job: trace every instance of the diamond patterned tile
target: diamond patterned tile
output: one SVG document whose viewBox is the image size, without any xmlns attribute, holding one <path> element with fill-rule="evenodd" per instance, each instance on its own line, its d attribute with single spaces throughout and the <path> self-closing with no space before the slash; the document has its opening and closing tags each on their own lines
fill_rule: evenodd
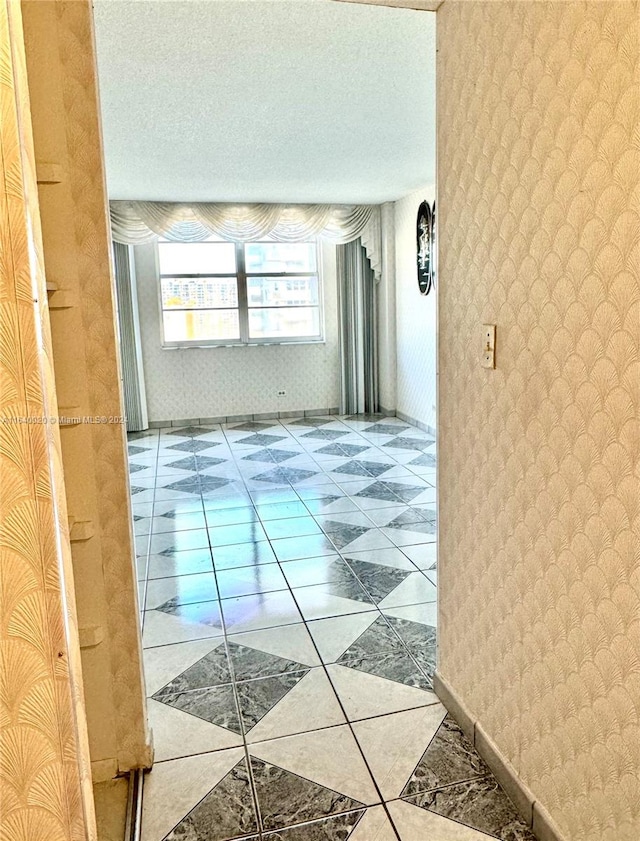
<svg viewBox="0 0 640 841">
<path fill-rule="evenodd" d="M 435 469 L 437 464 L 436 460 L 436 456 L 430 453 L 426 453 L 421 455 L 409 462 L 410 465 L 413 465 L 427 467 L 432 467 Z"/>
<path fill-rule="evenodd" d="M 300 436 L 301 438 L 305 438 L 321 440 L 329 440 L 334 441 L 351 434 L 348 430 L 333 430 L 315 429 Z"/>
<path fill-rule="evenodd" d="M 395 465 L 391 464 L 384 464 L 375 462 L 352 459 L 344 464 L 335 468 L 332 472 L 344 474 L 363 476 L 371 476 L 376 477 L 390 470 Z"/>
<path fill-rule="evenodd" d="M 192 456 L 183 458 L 173 462 L 169 462 L 166 466 L 177 469 L 194 470 L 200 470 L 212 467 L 226 462 L 226 459 L 212 457 L 200 455 L 194 455 Z"/>
<path fill-rule="evenodd" d="M 291 422 L 287 425 L 295 426 L 312 427 L 321 427 L 328 424 L 334 422 L 331 420 L 326 418 L 320 417 L 305 417 Z"/>
<path fill-rule="evenodd" d="M 380 422 L 364 428 L 363 432 L 387 435 L 395 435 L 406 432 L 411 430 L 411 427 L 405 424 L 401 425 L 397 424 L 392 424 Z"/>
<path fill-rule="evenodd" d="M 317 473 L 313 471 L 303 470 L 297 468 L 277 467 L 272 470 L 259 474 L 253 477 L 254 480 L 269 482 L 287 482 L 293 484 L 315 476 Z"/>
<path fill-rule="evenodd" d="M 253 435 L 239 439 L 234 443 L 246 445 L 265 447 L 275 444 L 279 441 L 285 440 L 286 436 L 281 435 L 265 434 L 258 433 Z"/>
<path fill-rule="evenodd" d="M 412 438 L 408 438 L 400 436 L 383 444 L 383 447 L 392 449 L 415 450 L 421 452 L 428 446 L 433 445 L 433 439 L 429 440 Z"/>
<path fill-rule="evenodd" d="M 299 453 L 285 450 L 281 450 L 274 448 L 265 448 L 242 457 L 242 461 L 256 461 L 269 463 L 272 462 L 279 463 L 300 455 Z"/>
<path fill-rule="evenodd" d="M 177 444 L 172 444 L 167 447 L 167 449 L 184 452 L 197 453 L 203 450 L 210 449 L 214 447 L 221 446 L 219 442 L 199 440 L 197 438 L 193 438 Z"/>
<path fill-rule="evenodd" d="M 256 792 L 264 829 L 268 831 L 338 813 L 343 813 L 358 809 L 364 810 L 364 804 L 301 776 L 252 756 L 251 763 Z"/>
<path fill-rule="evenodd" d="M 344 443 L 340 444 L 330 444 L 315 450 L 316 453 L 320 453 L 324 455 L 330 455 L 352 457 L 356 456 L 370 448 L 366 446 Z"/>
<path fill-rule="evenodd" d="M 165 841 L 197 841 L 205 838 L 209 841 L 224 841 L 258 832 L 258 824 L 252 797 L 250 778 L 244 757 L 180 822 L 166 837 Z M 228 807 L 233 803 L 233 808 Z"/>
<path fill-rule="evenodd" d="M 212 433 L 216 431 L 215 429 L 201 426 L 191 426 L 183 428 L 173 429 L 165 434 L 169 435 L 187 437 L 193 438 Z M 210 446 L 214 446 L 212 443 Z"/>
</svg>

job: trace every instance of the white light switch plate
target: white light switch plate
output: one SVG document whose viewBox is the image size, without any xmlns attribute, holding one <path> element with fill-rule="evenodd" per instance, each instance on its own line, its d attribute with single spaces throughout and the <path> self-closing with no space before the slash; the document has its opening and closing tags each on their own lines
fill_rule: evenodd
<svg viewBox="0 0 640 841">
<path fill-rule="evenodd" d="M 483 324 L 482 329 L 482 349 L 481 364 L 483 367 L 492 369 L 495 368 L 495 347 L 496 325 Z"/>
</svg>

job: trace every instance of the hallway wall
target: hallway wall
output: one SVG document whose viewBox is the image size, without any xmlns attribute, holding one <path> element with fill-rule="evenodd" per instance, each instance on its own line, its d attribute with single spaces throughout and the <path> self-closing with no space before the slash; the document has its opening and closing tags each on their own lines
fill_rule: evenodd
<svg viewBox="0 0 640 841">
<path fill-rule="evenodd" d="M 395 202 L 396 320 L 397 355 L 396 359 L 397 409 L 400 415 L 435 429 L 436 420 L 436 296 L 433 292 L 426 296 L 420 294 L 418 289 L 416 265 L 416 218 L 420 203 L 425 199 L 432 203 L 435 197 L 434 184 L 425 187 Z"/>
<path fill-rule="evenodd" d="M 440 545 L 439 674 L 491 742 L 508 761 L 534 796 L 534 826 L 551 826 L 566 841 L 635 841 L 640 835 L 640 743 L 638 489 L 640 306 L 637 196 L 639 172 L 638 133 L 638 4 L 630 2 L 445 2 L 438 11 L 438 111 L 440 262 L 439 285 L 439 462 Z M 484 322 L 497 324 L 496 371 L 480 368 L 481 328 Z"/>
<path fill-rule="evenodd" d="M 320 409 L 336 409 L 340 400 L 335 247 L 326 244 L 322 250 L 322 273 L 324 288 L 325 343 L 312 344 L 288 344 L 263 346 L 163 349 L 161 343 L 158 280 L 155 244 L 135 247 L 135 258 L 144 370 L 150 422 L 159 421 Z M 277 391 L 286 390 L 285 397 L 279 397 Z"/>
<path fill-rule="evenodd" d="M 49 419 L 57 413 L 40 223 L 20 3 L 0 0 L 0 167 L 0 323 L 2 340 L 0 350 L 0 673 L 1 695 L 0 756 L 0 836 L 11 841 L 33 841 L 37 838 L 54 841 L 96 841 L 78 626 L 73 590 L 73 574 L 59 430 Z"/>
<path fill-rule="evenodd" d="M 58 413 L 73 422 L 59 424 L 74 574 L 93 782 L 107 780 L 119 773 L 150 765 L 152 753 L 147 725 L 126 450 L 119 353 L 116 332 L 110 237 L 104 175 L 91 0 L 23 1 L 22 10 L 33 138 L 38 172 L 38 195 L 46 277 L 49 290 L 48 318 L 50 322 Z"/>
</svg>

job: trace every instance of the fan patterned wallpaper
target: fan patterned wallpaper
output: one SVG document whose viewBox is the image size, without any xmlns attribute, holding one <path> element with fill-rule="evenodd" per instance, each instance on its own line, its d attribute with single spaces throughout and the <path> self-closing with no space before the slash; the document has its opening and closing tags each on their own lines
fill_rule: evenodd
<svg viewBox="0 0 640 841">
<path fill-rule="evenodd" d="M 76 613 L 74 607 L 72 570 L 58 427 L 40 423 L 14 423 L 12 419 L 57 415 L 34 159 L 19 3 L 0 0 L 0 153 L 3 177 L 0 189 L 0 418 L 0 683 L 0 840 L 5 841 L 95 841 L 96 837 Z"/>
<path fill-rule="evenodd" d="M 287 411 L 337 408 L 340 400 L 335 247 L 327 244 L 322 247 L 322 270 L 324 297 L 325 343 L 196 349 L 162 349 L 161 340 L 156 248 L 154 244 L 136 247 L 135 259 L 144 371 L 149 421 L 156 421 L 217 417 Z M 283 397 L 277 396 L 280 390 L 287 392 Z"/>
<path fill-rule="evenodd" d="M 636 841 L 640 836 L 640 615 L 639 510 L 640 323 L 638 186 L 640 92 L 638 88 L 639 10 L 637 2 L 445 2 L 438 12 L 440 403 L 440 672 L 550 814 L 567 841 Z M 497 324 L 497 369 L 479 367 L 480 329 L 484 322 Z"/>
</svg>

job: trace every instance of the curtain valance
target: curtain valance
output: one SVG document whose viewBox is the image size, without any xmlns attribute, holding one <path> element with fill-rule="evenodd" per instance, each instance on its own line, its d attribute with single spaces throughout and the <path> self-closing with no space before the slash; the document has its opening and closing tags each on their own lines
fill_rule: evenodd
<svg viewBox="0 0 640 841">
<path fill-rule="evenodd" d="M 213 235 L 232 241 L 254 241 L 266 237 L 282 242 L 294 242 L 319 237 L 337 244 L 343 244 L 361 238 L 377 279 L 379 279 L 381 266 L 380 229 L 380 208 L 376 205 L 308 205 L 201 203 L 179 203 L 136 201 L 111 201 L 110 206 L 112 235 L 115 242 L 137 245 L 151 242 L 158 238 L 184 242 L 202 241 Z"/>
</svg>

